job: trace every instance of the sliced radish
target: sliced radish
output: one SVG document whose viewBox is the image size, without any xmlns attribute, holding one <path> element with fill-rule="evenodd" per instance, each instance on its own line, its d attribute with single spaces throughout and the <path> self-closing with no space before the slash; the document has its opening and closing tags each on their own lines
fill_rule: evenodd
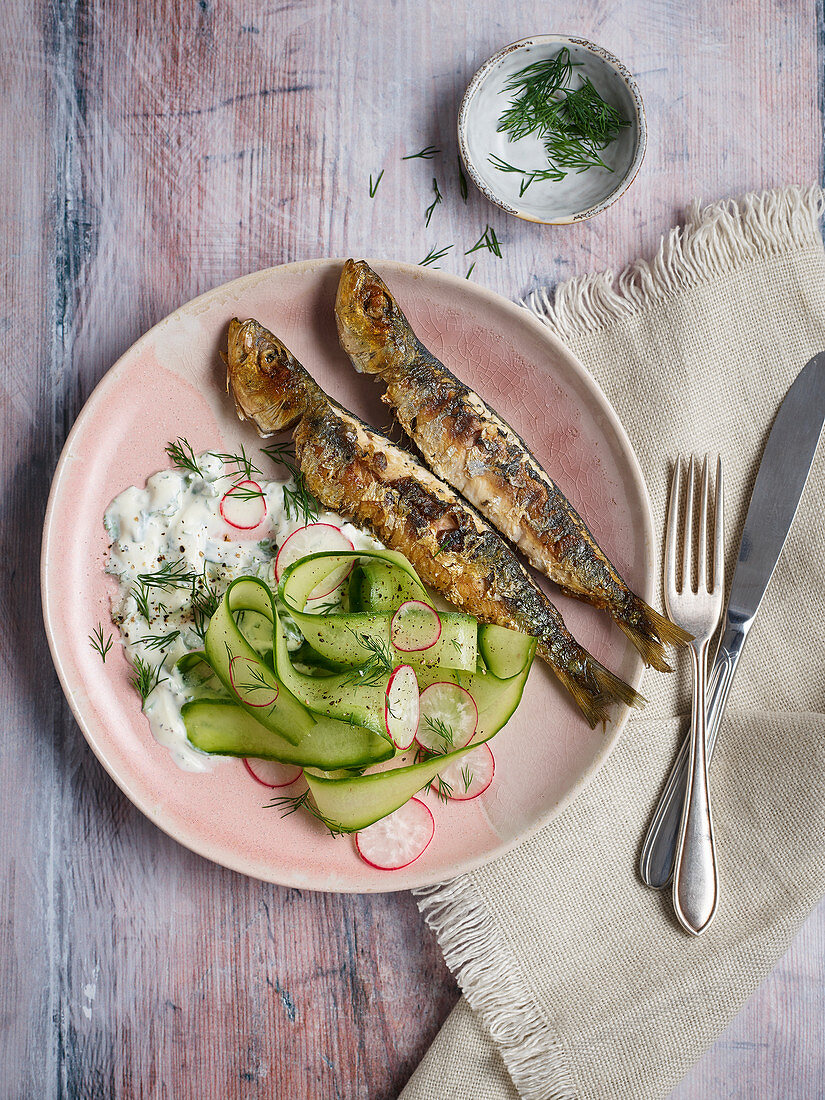
<svg viewBox="0 0 825 1100">
<path fill-rule="evenodd" d="M 411 652 L 427 650 L 436 644 L 441 637 L 442 625 L 439 615 L 430 605 L 418 600 L 410 600 L 401 604 L 393 616 L 390 626 L 391 640 L 395 648 L 402 652 Z"/>
<path fill-rule="evenodd" d="M 257 758 L 244 758 L 243 762 L 246 769 L 255 780 L 262 785 L 273 789 L 288 786 L 295 782 L 303 773 L 303 769 L 295 765 L 284 764 L 277 761 Z"/>
<path fill-rule="evenodd" d="M 237 654 L 230 661 L 229 673 L 230 683 L 238 698 L 248 706 L 257 707 L 271 707 L 278 698 L 279 690 L 278 685 L 267 682 L 271 675 L 261 662 Z"/>
<path fill-rule="evenodd" d="M 478 710 L 475 701 L 469 691 L 451 682 L 438 682 L 426 688 L 420 695 L 420 718 L 416 739 L 423 748 L 438 753 L 465 747 L 472 740 L 477 726 Z"/>
<path fill-rule="evenodd" d="M 359 854 L 364 861 L 373 867 L 384 870 L 400 869 L 407 866 L 419 857 L 427 848 L 434 834 L 435 824 L 432 813 L 426 805 L 418 799 L 412 798 L 397 810 L 375 823 L 355 834 L 355 842 Z"/>
<path fill-rule="evenodd" d="M 278 583 L 287 568 L 295 562 L 312 554 L 317 553 L 353 550 L 354 546 L 350 539 L 336 526 L 324 523 L 315 523 L 296 529 L 283 543 L 276 558 L 275 575 Z M 354 565 L 354 560 L 335 570 L 309 594 L 308 601 L 319 600 L 330 595 L 340 587 L 352 571 Z"/>
<path fill-rule="evenodd" d="M 223 497 L 220 503 L 221 516 L 232 527 L 242 530 L 251 530 L 260 525 L 267 513 L 265 497 L 263 491 L 256 481 L 243 480 L 232 486 Z"/>
<path fill-rule="evenodd" d="M 414 669 L 407 665 L 401 665 L 394 670 L 389 680 L 386 691 L 385 708 L 385 723 L 388 734 L 396 747 L 403 750 L 409 748 L 415 738 L 419 721 L 419 703 L 420 699 L 417 679 Z"/>
<path fill-rule="evenodd" d="M 441 780 L 440 790 L 455 800 L 469 800 L 477 797 L 489 788 L 495 773 L 495 762 L 492 752 L 487 744 L 482 744 L 459 759 L 454 761 L 438 774 Z"/>
</svg>

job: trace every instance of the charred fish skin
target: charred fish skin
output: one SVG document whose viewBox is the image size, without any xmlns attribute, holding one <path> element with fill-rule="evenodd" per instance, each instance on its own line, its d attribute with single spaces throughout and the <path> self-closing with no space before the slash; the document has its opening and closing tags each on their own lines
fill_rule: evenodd
<svg viewBox="0 0 825 1100">
<path fill-rule="evenodd" d="M 279 340 L 254 321 L 230 323 L 227 362 L 228 385 L 238 408 L 266 434 L 293 426 L 297 458 L 308 488 L 323 504 L 371 530 L 387 547 L 403 552 L 424 582 L 443 594 L 452 604 L 486 622 L 517 628 L 539 637 L 539 652 L 574 697 L 591 727 L 608 719 L 610 706 L 618 702 L 640 707 L 644 702 L 633 689 L 598 663 L 569 633 L 558 610 L 532 581 L 510 547 L 463 499 L 411 456 L 330 398 Z M 256 408 L 261 407 L 263 424 L 258 424 Z M 258 359 L 260 371 L 255 374 L 253 359 Z"/>
<path fill-rule="evenodd" d="M 492 409 L 422 345 L 387 286 L 364 261 L 347 260 L 342 272 L 335 305 L 340 342 L 359 372 L 379 375 L 386 388 L 382 400 L 393 408 L 400 424 L 433 470 L 469 500 L 503 534 L 520 549 L 530 563 L 556 583 L 564 593 L 608 611 L 649 664 L 661 671 L 671 671 L 664 654 L 664 645 L 685 645 L 690 637 L 633 593 L 601 550 L 582 518 L 534 457 L 521 437 Z"/>
</svg>

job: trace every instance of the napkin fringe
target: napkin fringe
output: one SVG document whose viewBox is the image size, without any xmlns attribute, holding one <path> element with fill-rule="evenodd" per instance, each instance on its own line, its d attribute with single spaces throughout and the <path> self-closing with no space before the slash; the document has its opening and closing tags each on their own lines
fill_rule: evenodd
<svg viewBox="0 0 825 1100">
<path fill-rule="evenodd" d="M 575 1100 L 577 1092 L 564 1048 L 546 1023 L 520 974 L 519 965 L 474 884 L 465 876 L 446 883 L 413 891 L 428 924 L 435 932 L 449 969 L 455 975 L 470 1006 L 477 1014 L 499 1049 L 516 1088 L 523 1100 Z"/>
<path fill-rule="evenodd" d="M 685 224 L 664 235 L 653 260 L 637 260 L 616 277 L 612 271 L 576 277 L 558 285 L 552 298 L 545 287 L 535 291 L 520 303 L 542 321 L 563 341 L 586 335 L 627 319 L 676 293 L 718 277 L 734 273 L 747 263 L 811 247 L 822 248 L 819 224 L 825 210 L 825 192 L 819 187 L 789 187 L 758 193 L 750 193 L 737 200 L 724 200 L 702 208 L 697 200 L 688 207 Z"/>
</svg>

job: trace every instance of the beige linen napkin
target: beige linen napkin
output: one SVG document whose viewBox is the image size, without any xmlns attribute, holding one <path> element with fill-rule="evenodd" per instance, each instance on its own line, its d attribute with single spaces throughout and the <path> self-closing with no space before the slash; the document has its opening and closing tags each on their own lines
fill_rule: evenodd
<svg viewBox="0 0 825 1100">
<path fill-rule="evenodd" d="M 619 744 L 585 792 L 541 833 L 502 859 L 450 883 L 419 892 L 419 901 L 465 994 L 404 1091 L 402 1100 L 641 1099 L 666 1096 L 771 969 L 825 887 L 825 444 L 821 444 L 793 529 L 739 666 L 711 772 L 722 896 L 714 924 L 700 940 L 685 935 L 673 920 L 669 897 L 646 889 L 636 873 L 640 841 L 686 725 L 690 671 L 684 659 L 672 677 L 649 673 L 643 686 L 650 702 L 643 716 L 629 723 Z M 727 470 L 729 577 L 759 458 L 777 407 L 800 368 L 825 345 L 825 257 L 818 229 L 823 193 L 790 188 L 690 211 L 686 225 L 665 238 L 653 263 L 639 263 L 614 280 L 610 273 L 574 280 L 558 289 L 553 303 L 541 292 L 528 303 L 594 374 L 630 434 L 647 480 L 658 530 L 662 532 L 671 464 L 677 453 L 721 452 Z"/>
</svg>

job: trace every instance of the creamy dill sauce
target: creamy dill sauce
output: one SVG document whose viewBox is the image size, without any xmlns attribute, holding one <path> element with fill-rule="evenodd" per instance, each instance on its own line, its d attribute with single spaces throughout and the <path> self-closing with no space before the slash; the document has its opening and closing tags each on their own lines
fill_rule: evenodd
<svg viewBox="0 0 825 1100">
<path fill-rule="evenodd" d="M 176 763 L 185 770 L 207 771 L 218 758 L 200 752 L 188 742 L 180 710 L 193 693 L 174 666 L 183 654 L 204 648 L 192 611 L 192 581 L 181 581 L 180 586 L 139 586 L 138 576 L 154 573 L 165 566 L 180 574 L 203 576 L 220 597 L 234 578 L 253 575 L 275 588 L 275 559 L 280 546 L 292 532 L 306 524 L 305 517 L 286 513 L 283 488 L 294 488 L 294 483 L 258 480 L 266 508 L 264 520 L 253 530 L 241 531 L 227 523 L 220 511 L 221 498 L 239 477 L 218 456 L 206 453 L 196 459 L 203 476 L 181 469 L 164 470 L 147 479 L 145 488 L 130 487 L 118 495 L 107 508 L 103 522 L 112 541 L 106 571 L 118 579 L 119 590 L 112 602 L 112 616 L 120 631 L 122 645 L 131 664 L 139 657 L 153 669 L 162 663 L 161 680 L 148 696 L 143 707 L 155 739 L 167 747 Z M 321 512 L 316 522 L 337 525 L 359 551 L 380 548 L 381 544 L 333 512 Z M 302 641 L 294 626 L 288 637 L 289 648 L 294 651 Z M 145 593 L 149 620 L 135 598 L 136 591 Z M 248 631 L 249 640 L 255 645 L 255 637 Z"/>
</svg>

